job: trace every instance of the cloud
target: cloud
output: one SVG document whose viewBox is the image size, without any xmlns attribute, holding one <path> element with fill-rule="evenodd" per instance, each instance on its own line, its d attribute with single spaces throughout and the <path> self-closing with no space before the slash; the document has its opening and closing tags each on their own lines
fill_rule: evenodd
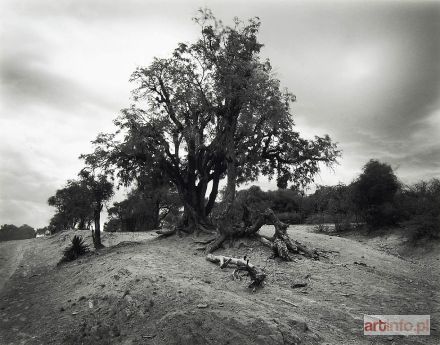
<svg viewBox="0 0 440 345">
<path fill-rule="evenodd" d="M 2 51 L 0 58 L 1 96 L 0 143 L 1 164 L 0 179 L 0 220 L 18 224 L 43 225 L 53 212 L 46 204 L 47 198 L 69 178 L 74 178 L 81 165 L 77 155 L 91 150 L 89 142 L 100 132 L 113 131 L 112 120 L 122 108 L 130 104 L 129 75 L 137 65 L 147 65 L 154 56 L 167 56 L 179 41 L 191 41 L 198 33 L 198 28 L 190 21 L 199 7 L 211 7 L 216 15 L 228 24 L 235 15 L 243 19 L 258 15 L 262 21 L 260 41 L 265 44 L 262 56 L 269 57 L 283 85 L 297 95 L 297 101 L 292 108 L 299 131 L 306 137 L 328 133 L 339 145 L 345 155 L 334 171 L 323 170 L 316 180 L 320 184 L 350 182 L 370 158 L 377 158 L 392 164 L 401 178 L 408 182 L 439 175 L 440 119 L 440 42 L 437 35 L 440 30 L 440 4 L 436 2 L 347 2 L 253 1 L 251 7 L 248 1 L 141 1 L 69 0 L 13 1 L 1 2 L 2 31 L 0 37 Z M 258 182 L 265 188 L 275 188 L 275 183 L 262 179 Z"/>
<path fill-rule="evenodd" d="M 343 152 L 341 166 L 336 169 L 336 175 L 347 183 L 360 171 L 360 167 L 370 158 L 376 158 L 386 161 L 399 168 L 398 174 L 408 182 L 440 174 L 440 170 L 431 160 L 437 159 L 436 148 L 440 143 L 429 122 L 435 112 L 439 110 L 440 82 L 440 42 L 437 37 L 440 30 L 440 4 L 436 2 L 416 3 L 407 2 L 324 3 L 291 5 L 291 10 L 274 6 L 264 12 L 262 33 L 265 37 L 267 55 L 271 56 L 283 83 L 297 95 L 297 103 L 292 107 L 299 129 L 307 135 L 329 133 L 333 139 L 339 142 Z M 324 171 L 322 175 L 324 181 L 335 182 L 335 175 Z M 275 40 L 275 32 L 284 39 L 284 45 Z"/>
<path fill-rule="evenodd" d="M 335 122 L 343 125 L 338 125 L 337 135 L 344 139 L 357 137 L 357 129 L 367 130 L 390 138 L 405 137 L 414 130 L 413 125 L 422 118 L 430 115 L 429 106 L 438 99 L 440 87 L 440 74 L 438 62 L 440 58 L 440 45 L 437 34 L 440 30 L 440 5 L 425 6 L 412 3 L 394 4 L 373 4 L 358 7 L 347 5 L 340 6 L 320 5 L 318 13 L 325 12 L 329 18 L 306 23 L 301 11 L 291 20 L 298 24 L 289 31 L 298 33 L 293 40 L 300 40 L 293 48 L 286 47 L 286 55 L 291 61 L 291 74 L 284 73 L 284 83 L 291 84 L 294 92 L 298 92 L 298 105 L 304 109 L 310 125 L 320 124 L 332 128 Z M 307 25 L 307 30 L 301 30 L 303 25 Z"/>
<path fill-rule="evenodd" d="M 14 148 L 2 147 L 0 150 L 1 163 L 0 178 L 0 223 L 13 223 L 19 225 L 26 223 L 32 226 L 41 226 L 47 223 L 52 212 L 46 204 L 47 197 L 58 187 L 54 179 L 53 181 L 48 174 L 38 171 L 24 154 Z"/>
<path fill-rule="evenodd" d="M 57 47 L 52 42 L 48 41 L 45 37 L 34 32 L 23 32 L 19 30 L 9 35 L 4 35 L 2 45 L 6 48 L 0 58 L 1 93 L 4 107 L 11 108 L 21 108 L 29 106 L 44 106 L 62 109 L 76 110 L 91 104 L 108 108 L 115 107 L 111 99 L 100 94 L 99 90 L 95 90 L 79 83 L 70 76 L 68 71 L 58 71 L 54 69 L 49 52 Z M 12 116 L 17 116 L 16 110 Z"/>
</svg>

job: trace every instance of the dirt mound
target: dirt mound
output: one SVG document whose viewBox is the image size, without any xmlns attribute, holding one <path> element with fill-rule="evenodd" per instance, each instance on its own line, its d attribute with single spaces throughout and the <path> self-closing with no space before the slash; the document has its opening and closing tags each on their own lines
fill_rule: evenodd
<svg viewBox="0 0 440 345">
<path fill-rule="evenodd" d="M 294 320 L 272 319 L 263 318 L 256 315 L 243 315 L 236 312 L 218 309 L 213 310 L 193 311 L 178 311 L 167 314 L 159 320 L 158 326 L 161 330 L 161 337 L 167 339 L 166 344 L 176 345 L 181 344 L 190 344 L 197 345 L 210 344 L 214 345 L 227 344 L 241 344 L 246 345 L 259 344 L 263 345 L 288 344 L 318 344 L 319 337 L 309 330 L 307 324 L 304 322 Z"/>
<path fill-rule="evenodd" d="M 11 246 L 21 243 L 19 247 L 10 247 L 5 258 L 0 245 L 0 257 L 13 271 L 0 294 L 0 344 L 213 344 L 370 344 L 373 338 L 362 336 L 362 314 L 431 314 L 432 319 L 439 317 L 437 284 L 439 277 L 435 271 L 374 249 L 363 243 L 344 238 L 312 233 L 305 227 L 293 227 L 291 236 L 313 248 L 317 248 L 327 253 L 326 260 L 314 261 L 299 256 L 289 263 L 269 259 L 271 250 L 251 241 L 218 251 L 221 255 L 247 256 L 252 263 L 264 268 L 267 274 L 266 285 L 255 292 L 247 288 L 248 278 L 234 279 L 231 269 L 220 270 L 219 266 L 206 261 L 203 253 L 197 250 L 196 237 L 172 237 L 160 240 L 148 233 L 138 234 L 104 234 L 103 240 L 107 247 L 98 253 L 93 252 L 74 262 L 56 266 L 63 249 L 78 232 L 68 231 L 50 237 L 26 241 L 6 242 Z M 438 330 L 433 329 L 431 338 L 398 338 L 398 344 L 438 344 Z M 373 341 L 378 344 L 390 344 L 389 339 L 382 337 Z M 86 239 L 90 241 L 89 232 L 80 232 Z M 298 287 L 294 283 L 299 281 L 307 284 Z"/>
<path fill-rule="evenodd" d="M 164 304 L 159 304 L 148 298 L 145 299 L 127 296 L 121 299 L 107 299 L 107 303 L 99 303 L 101 311 L 90 312 L 82 317 L 79 328 L 75 328 L 63 336 L 63 344 L 95 344 L 99 345 L 121 343 L 137 343 L 142 344 L 151 341 L 155 344 L 179 345 L 184 344 L 198 345 L 207 344 L 214 345 L 237 344 L 249 345 L 254 344 L 268 345 L 285 344 L 319 344 L 319 337 L 310 330 L 305 322 L 278 318 L 271 319 L 241 312 L 213 308 L 201 309 L 194 306 L 184 310 L 176 310 Z M 164 309 L 172 309 L 157 320 L 155 314 L 160 313 Z"/>
</svg>

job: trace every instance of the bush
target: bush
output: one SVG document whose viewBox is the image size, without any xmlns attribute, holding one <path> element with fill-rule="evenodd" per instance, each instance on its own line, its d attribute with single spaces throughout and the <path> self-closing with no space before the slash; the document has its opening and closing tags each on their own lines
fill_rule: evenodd
<svg viewBox="0 0 440 345">
<path fill-rule="evenodd" d="M 370 160 L 363 168 L 363 173 L 352 184 L 352 199 L 357 210 L 363 215 L 366 222 L 371 228 L 376 228 L 382 226 L 396 225 L 398 219 L 398 213 L 393 204 L 396 194 L 400 187 L 400 185 L 390 165 L 374 160 Z"/>
<path fill-rule="evenodd" d="M 121 221 L 118 219 L 113 218 L 104 224 L 103 232 L 120 232 L 121 230 Z"/>
<path fill-rule="evenodd" d="M 435 217 L 426 215 L 417 216 L 406 222 L 404 225 L 408 227 L 412 233 L 411 233 L 410 237 L 410 241 L 416 244 L 422 240 L 436 240 L 440 239 L 440 221 L 439 217 Z"/>
<path fill-rule="evenodd" d="M 75 235 L 72 240 L 70 246 L 66 248 L 63 252 L 63 256 L 60 261 L 59 263 L 74 261 L 75 260 L 79 257 L 89 252 L 89 247 L 85 243 L 83 238 L 79 236 Z"/>
<path fill-rule="evenodd" d="M 372 228 L 378 228 L 384 226 L 391 226 L 396 225 L 399 221 L 400 216 L 399 212 L 396 208 L 391 202 L 388 202 L 383 204 L 370 206 L 365 212 L 365 220 L 368 225 Z"/>
</svg>

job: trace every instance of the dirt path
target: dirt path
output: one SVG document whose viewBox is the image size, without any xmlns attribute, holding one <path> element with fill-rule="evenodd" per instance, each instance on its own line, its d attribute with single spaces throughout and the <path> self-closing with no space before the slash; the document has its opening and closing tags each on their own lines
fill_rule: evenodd
<svg viewBox="0 0 440 345">
<path fill-rule="evenodd" d="M 0 291 L 2 290 L 4 285 L 15 271 L 19 265 L 23 257 L 24 252 L 24 248 L 29 245 L 29 240 L 23 240 L 21 241 L 14 241 L 0 242 Z"/>
<path fill-rule="evenodd" d="M 296 227 L 291 230 L 292 236 L 307 244 L 330 252 L 327 259 L 316 261 L 296 257 L 295 262 L 285 263 L 268 259 L 270 251 L 256 243 L 236 243 L 235 248 L 228 248 L 218 252 L 238 256 L 247 255 L 252 262 L 265 268 L 268 275 L 266 287 L 254 293 L 247 288 L 246 277 L 241 281 L 232 279 L 232 271 L 207 262 L 191 238 L 171 238 L 159 240 L 148 234 L 125 235 L 121 234 L 105 234 L 105 242 L 114 245 L 97 255 L 93 254 L 77 262 L 55 268 L 60 252 L 74 233 L 65 233 L 24 245 L 22 263 L 11 277 L 0 294 L 0 344 L 248 344 L 439 344 L 438 323 L 439 316 L 438 271 L 385 253 L 353 240 L 312 233 L 309 227 Z M 430 314 L 434 328 L 430 337 L 365 337 L 362 331 L 363 314 Z M 307 287 L 298 289 L 290 287 L 295 281 L 307 281 Z"/>
</svg>

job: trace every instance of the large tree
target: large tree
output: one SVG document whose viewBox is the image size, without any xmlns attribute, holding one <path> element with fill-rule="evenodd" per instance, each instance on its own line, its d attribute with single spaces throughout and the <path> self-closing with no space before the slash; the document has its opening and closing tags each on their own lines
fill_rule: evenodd
<svg viewBox="0 0 440 345">
<path fill-rule="evenodd" d="M 332 165 L 340 153 L 327 135 L 310 140 L 302 138 L 295 130 L 289 104 L 296 99 L 289 91 L 281 89 L 279 80 L 275 77 L 269 60 L 260 60 L 261 43 L 257 40 L 260 23 L 258 17 L 245 22 L 235 19 L 232 26 L 225 26 L 208 11 L 201 11 L 195 22 L 200 26 L 201 36 L 193 43 L 180 43 L 169 58 L 157 58 L 147 67 L 140 67 L 132 74 L 131 81 L 137 85 L 133 92 L 135 104 L 124 110 L 115 123 L 121 130 L 115 134 L 101 134 L 97 139 L 95 153 L 83 157 L 103 166 L 113 164 L 122 176 L 140 175 L 151 169 L 157 169 L 176 186 L 184 206 L 184 214 L 180 228 L 189 231 L 206 228 L 209 224 L 208 216 L 213 209 L 218 193 L 219 181 L 227 176 L 227 187 L 224 200 L 226 215 L 235 197 L 235 189 L 238 184 L 255 180 L 261 175 L 276 177 L 279 187 L 285 188 L 289 182 L 298 185 L 309 183 L 319 170 L 321 163 Z"/>
<path fill-rule="evenodd" d="M 89 167 L 83 169 L 79 174 L 79 179 L 72 180 L 68 180 L 66 186 L 56 191 L 55 195 L 48 198 L 48 204 L 55 207 L 58 210 L 51 220 L 50 225 L 51 232 L 53 232 L 69 228 L 90 229 L 92 221 L 94 223 L 93 236 L 94 244 L 97 249 L 102 247 L 100 236 L 100 215 L 104 205 L 113 195 L 113 183 L 108 180 L 105 174 L 96 173 L 94 169 Z"/>
</svg>

